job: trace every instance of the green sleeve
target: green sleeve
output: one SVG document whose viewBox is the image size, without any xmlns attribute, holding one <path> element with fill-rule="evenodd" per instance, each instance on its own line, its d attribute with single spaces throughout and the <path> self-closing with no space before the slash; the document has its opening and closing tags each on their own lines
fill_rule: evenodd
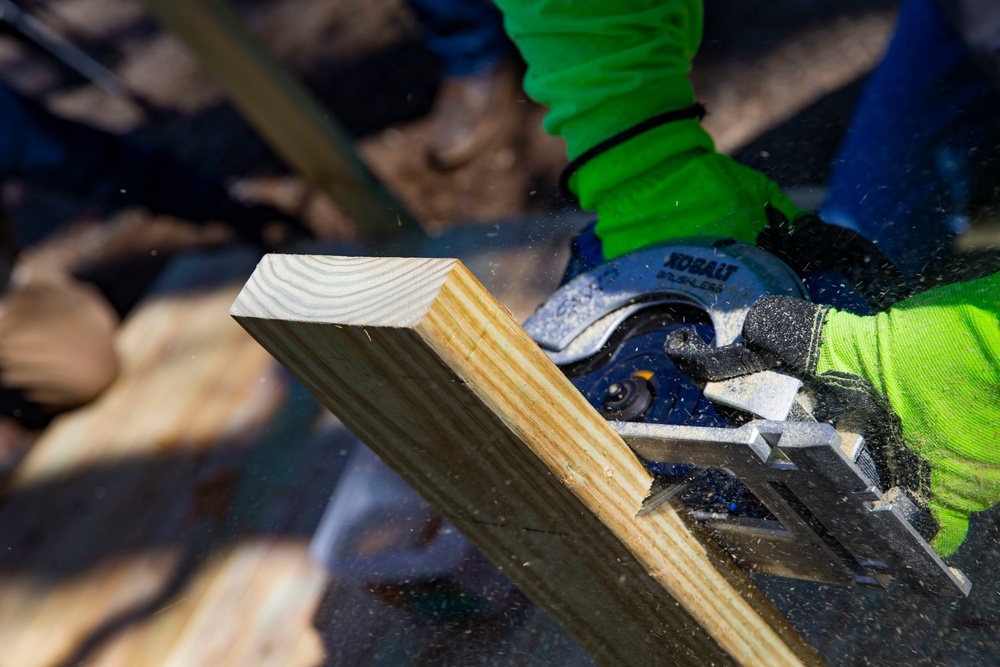
<svg viewBox="0 0 1000 667">
<path fill-rule="evenodd" d="M 505 26 L 528 64 L 524 87 L 534 99 L 550 108 L 545 123 L 547 131 L 565 138 L 571 159 L 643 121 L 662 113 L 690 106 L 695 100 L 688 73 L 701 39 L 703 13 L 701 0 L 618 0 L 603 2 L 583 2 L 567 0 L 496 0 L 505 15 Z M 765 177 L 715 152 L 713 141 L 696 119 L 662 125 L 605 152 L 582 166 L 568 183 L 584 208 L 598 212 L 598 232 L 607 258 L 664 241 L 694 236 L 725 237 L 752 242 L 766 223 L 765 205 L 772 204 L 792 220 L 800 213 Z"/>
<path fill-rule="evenodd" d="M 694 96 L 687 72 L 700 43 L 702 27 L 702 0 L 622 0 L 590 2 L 567 0 L 499 0 L 495 3 L 505 13 L 505 27 L 528 64 L 524 88 L 534 99 L 552 109 L 545 120 L 546 131 L 566 138 L 570 160 L 606 139 L 660 113 L 693 105 Z"/>
</svg>

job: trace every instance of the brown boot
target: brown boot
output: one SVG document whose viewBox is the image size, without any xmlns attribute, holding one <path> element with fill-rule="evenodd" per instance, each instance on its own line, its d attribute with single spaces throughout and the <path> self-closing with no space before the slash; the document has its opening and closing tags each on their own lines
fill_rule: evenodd
<svg viewBox="0 0 1000 667">
<path fill-rule="evenodd" d="M 429 163 L 441 170 L 453 169 L 468 161 L 498 135 L 512 112 L 519 89 L 519 78 L 513 66 L 506 61 L 480 73 L 459 77 L 444 78 L 431 113 L 432 123 L 427 149 Z"/>
</svg>

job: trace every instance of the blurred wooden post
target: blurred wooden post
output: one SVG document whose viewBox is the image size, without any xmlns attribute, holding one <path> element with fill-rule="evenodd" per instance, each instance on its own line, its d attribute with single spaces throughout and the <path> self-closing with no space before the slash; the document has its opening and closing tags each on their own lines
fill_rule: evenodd
<svg viewBox="0 0 1000 667">
<path fill-rule="evenodd" d="M 269 254 L 263 259 L 229 311 L 236 320 L 354 432 L 432 503 L 599 662 L 609 665 L 817 665 L 821 661 L 731 562 L 700 542 L 669 505 L 637 517 L 653 480 L 634 454 L 514 320 L 456 259 L 387 259 Z"/>
<path fill-rule="evenodd" d="M 320 104 L 266 49 L 238 17 L 220 0 L 146 0 L 147 7 L 169 29 L 180 37 L 194 53 L 202 65 L 217 78 L 241 113 L 288 165 L 316 188 L 328 194 L 354 221 L 365 236 L 383 237 L 400 234 L 422 235 L 419 226 L 402 205 L 372 174 L 355 153 L 352 140 L 330 117 Z"/>
</svg>

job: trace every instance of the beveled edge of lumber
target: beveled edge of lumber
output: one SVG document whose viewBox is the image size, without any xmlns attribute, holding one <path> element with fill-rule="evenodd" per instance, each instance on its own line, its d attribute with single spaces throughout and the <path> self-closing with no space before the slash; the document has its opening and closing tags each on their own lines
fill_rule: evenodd
<svg viewBox="0 0 1000 667">
<path fill-rule="evenodd" d="M 425 465 L 446 424 L 499 444 L 501 449 L 476 452 L 488 470 L 482 474 L 502 487 L 516 477 L 512 493 L 544 494 L 555 504 L 524 509 L 540 530 L 529 534 L 492 519 L 474 508 L 460 525 L 490 557 L 508 563 L 538 535 L 551 535 L 559 558 L 536 569 L 555 574 L 550 580 L 533 580 L 535 567 L 504 569 L 516 582 L 554 606 L 542 607 L 573 628 L 575 637 L 611 665 L 631 654 L 631 665 L 651 659 L 636 651 L 652 640 L 675 649 L 658 657 L 676 665 L 696 657 L 724 664 L 823 664 L 812 650 L 730 561 L 696 537 L 672 507 L 635 517 L 652 479 L 633 453 L 532 340 L 462 264 L 456 260 L 294 256 L 281 254 L 263 259 L 230 311 L 243 327 L 304 382 L 318 398 L 413 484 L 451 520 L 462 520 L 463 513 L 448 513 L 448 499 L 477 498 L 491 485 L 468 487 L 481 481 L 466 468 L 461 475 L 433 475 L 435 467 L 449 468 L 449 459 Z M 415 400 L 405 427 L 379 417 L 388 401 L 397 408 Z M 507 467 L 506 447 L 519 451 L 521 474 Z M 562 597 L 583 600 L 595 610 L 568 607 Z M 642 627 L 644 642 L 625 629 Z M 588 630 L 617 642 L 603 645 Z M 606 630 L 609 617 L 623 629 Z M 361 405 L 354 414 L 337 410 Z M 625 589 L 641 596 L 621 598 Z M 502 425 L 502 436 L 490 435 Z"/>
</svg>

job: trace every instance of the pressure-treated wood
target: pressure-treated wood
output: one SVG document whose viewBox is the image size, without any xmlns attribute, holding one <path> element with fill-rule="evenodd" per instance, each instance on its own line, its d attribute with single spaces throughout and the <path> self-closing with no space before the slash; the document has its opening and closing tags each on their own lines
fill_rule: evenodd
<svg viewBox="0 0 1000 667">
<path fill-rule="evenodd" d="M 819 662 L 813 653 L 743 577 L 713 550 L 705 547 L 669 506 L 636 518 L 652 479 L 627 447 L 504 310 L 457 260 L 352 258 L 270 255 L 263 260 L 229 311 L 256 339 L 299 378 L 313 394 L 433 503 L 600 662 L 611 665 L 720 664 L 786 665 Z"/>
<path fill-rule="evenodd" d="M 282 159 L 315 187 L 329 194 L 367 235 L 384 235 L 402 232 L 416 234 L 420 229 L 403 207 L 375 178 L 354 152 L 351 140 L 314 98 L 259 42 L 221 0 L 146 0 L 146 4 L 155 16 L 184 40 L 205 68 L 215 75 L 236 106 Z"/>
</svg>

